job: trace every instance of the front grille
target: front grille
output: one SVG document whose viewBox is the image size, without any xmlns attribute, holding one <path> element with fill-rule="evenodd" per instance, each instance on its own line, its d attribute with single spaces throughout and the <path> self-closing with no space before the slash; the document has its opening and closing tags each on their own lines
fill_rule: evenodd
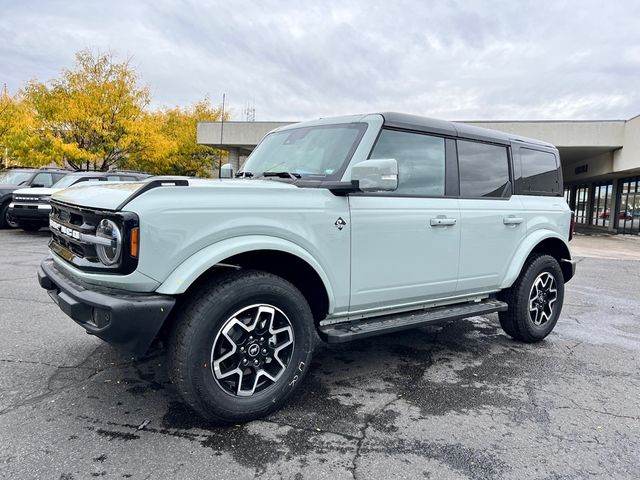
<svg viewBox="0 0 640 480">
<path fill-rule="evenodd" d="M 32 203 L 30 202 L 36 203 L 40 202 L 42 199 L 42 197 L 36 196 L 22 195 L 18 195 L 14 194 L 13 196 L 13 200 L 16 201 L 28 203 Z"/>
<path fill-rule="evenodd" d="M 84 234 L 95 235 L 97 224 L 103 216 L 94 211 L 52 202 L 52 209 L 50 215 L 50 219 L 66 227 Z M 83 260 L 92 264 L 99 264 L 95 246 L 81 241 L 52 228 L 52 249 L 56 251 L 62 248 L 67 250 L 75 255 L 79 260 Z"/>
<path fill-rule="evenodd" d="M 77 234 L 95 235 L 98 224 L 102 219 L 107 218 L 114 221 L 121 230 L 123 237 L 123 245 L 129 245 L 131 228 L 138 226 L 137 215 L 127 212 L 115 212 L 98 210 L 70 205 L 59 202 L 51 201 L 51 207 L 50 220 L 64 227 L 59 229 L 50 228 L 52 234 L 52 238 L 49 245 L 50 249 L 60 257 L 82 270 L 89 271 L 98 271 L 102 273 L 131 273 L 137 265 L 137 259 L 130 256 L 127 249 L 123 249 L 122 260 L 117 264 L 108 266 L 101 263 L 98 258 L 95 245 L 81 240 Z"/>
</svg>

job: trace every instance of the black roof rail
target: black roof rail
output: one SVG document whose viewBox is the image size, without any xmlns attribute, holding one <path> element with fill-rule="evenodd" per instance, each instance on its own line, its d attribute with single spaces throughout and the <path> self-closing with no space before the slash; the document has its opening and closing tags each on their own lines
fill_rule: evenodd
<svg viewBox="0 0 640 480">
<path fill-rule="evenodd" d="M 168 177 L 156 178 L 147 181 L 139 188 L 135 191 L 120 204 L 116 207 L 115 211 L 121 211 L 129 202 L 146 192 L 157 187 L 174 186 L 188 186 L 189 182 L 187 178 L 181 177 Z"/>
<path fill-rule="evenodd" d="M 147 175 L 152 175 L 147 172 L 137 170 L 121 169 L 112 169 L 114 170 L 109 170 L 105 173 L 131 173 Z"/>
</svg>

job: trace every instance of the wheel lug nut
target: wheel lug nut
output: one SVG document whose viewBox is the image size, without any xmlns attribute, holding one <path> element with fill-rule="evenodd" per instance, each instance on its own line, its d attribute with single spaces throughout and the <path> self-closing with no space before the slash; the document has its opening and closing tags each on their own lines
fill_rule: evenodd
<svg viewBox="0 0 640 480">
<path fill-rule="evenodd" d="M 245 348 L 243 347 L 241 347 L 240 350 L 241 352 L 245 352 Z"/>
<path fill-rule="evenodd" d="M 264 343 L 264 339 L 262 336 L 260 339 L 261 344 L 263 341 Z"/>
<path fill-rule="evenodd" d="M 242 359 L 242 363 L 243 365 L 247 365 L 248 362 L 247 359 Z"/>
<path fill-rule="evenodd" d="M 259 361 L 258 359 L 255 359 L 254 362 L 255 365 L 258 365 Z"/>
<path fill-rule="evenodd" d="M 252 341 L 253 339 L 253 338 L 251 335 L 249 338 L 249 341 Z"/>
<path fill-rule="evenodd" d="M 267 352 L 267 351 L 264 347 L 262 350 L 262 354 L 266 354 Z"/>
</svg>

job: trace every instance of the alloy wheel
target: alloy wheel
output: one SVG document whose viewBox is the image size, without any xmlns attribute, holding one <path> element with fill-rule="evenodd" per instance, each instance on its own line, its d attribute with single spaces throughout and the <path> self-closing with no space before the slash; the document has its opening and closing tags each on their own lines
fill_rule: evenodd
<svg viewBox="0 0 640 480">
<path fill-rule="evenodd" d="M 211 369 L 215 380 L 224 391 L 232 396 L 248 397 L 265 389 L 277 382 L 286 370 L 294 350 L 294 334 L 291 322 L 284 312 L 274 306 L 266 304 L 257 304 L 240 309 L 228 318 L 214 340 L 211 355 Z"/>
<path fill-rule="evenodd" d="M 558 297 L 556 283 L 554 277 L 548 272 L 541 272 L 533 283 L 529 297 L 529 315 L 532 322 L 537 326 L 541 326 L 548 322 L 552 316 L 554 305 Z"/>
</svg>

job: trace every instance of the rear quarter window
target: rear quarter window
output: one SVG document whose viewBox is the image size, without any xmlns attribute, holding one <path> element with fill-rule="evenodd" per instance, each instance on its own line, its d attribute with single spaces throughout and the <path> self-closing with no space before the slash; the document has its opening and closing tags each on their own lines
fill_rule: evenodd
<svg viewBox="0 0 640 480">
<path fill-rule="evenodd" d="M 519 150 L 519 166 L 516 161 L 515 169 L 516 177 L 516 193 L 523 195 L 559 195 L 561 191 L 559 172 L 559 163 L 555 154 L 550 152 L 521 147 Z"/>
</svg>

